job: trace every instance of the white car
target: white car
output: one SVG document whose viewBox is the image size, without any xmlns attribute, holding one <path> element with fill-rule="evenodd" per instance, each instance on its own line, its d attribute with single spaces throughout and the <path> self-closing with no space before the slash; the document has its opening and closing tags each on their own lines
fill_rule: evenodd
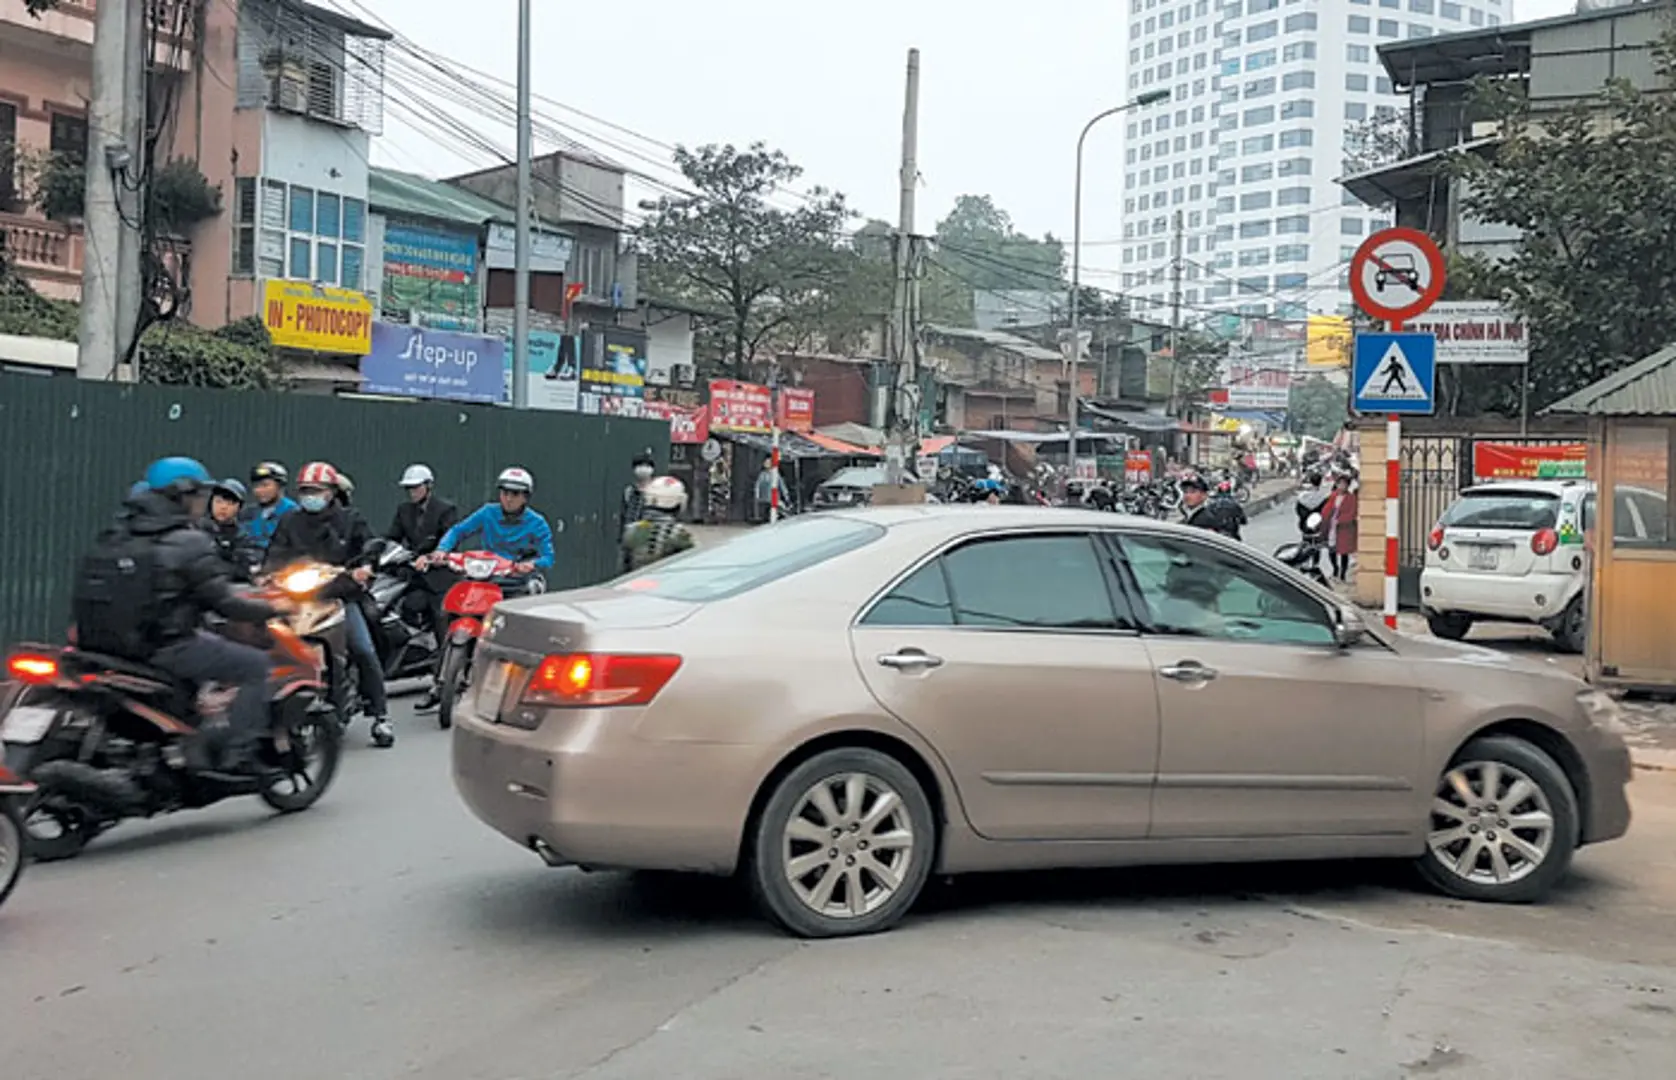
<svg viewBox="0 0 1676 1080">
<path fill-rule="evenodd" d="M 1585 540 L 1594 528 L 1596 485 L 1585 480 L 1531 480 L 1481 484 L 1464 489 L 1429 534 L 1420 598 L 1433 635 L 1454 640 L 1464 638 L 1476 621 L 1524 622 L 1543 626 L 1563 650 L 1582 652 L 1587 636 L 1586 592 L 1589 561 Z M 1613 515 L 1616 543 L 1663 542 L 1664 496 L 1642 488 L 1618 487 Z"/>
</svg>

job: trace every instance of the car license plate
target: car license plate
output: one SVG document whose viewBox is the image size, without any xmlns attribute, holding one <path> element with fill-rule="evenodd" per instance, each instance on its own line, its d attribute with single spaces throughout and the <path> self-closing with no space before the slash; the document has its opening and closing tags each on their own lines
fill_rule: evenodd
<svg viewBox="0 0 1676 1080">
<path fill-rule="evenodd" d="M 508 676 L 511 665 L 504 661 L 493 662 L 484 674 L 483 681 L 477 696 L 477 710 L 479 715 L 492 719 L 499 714 L 501 702 L 508 680 Z"/>
<path fill-rule="evenodd" d="M 58 710 L 50 707 L 34 706 L 18 706 L 11 710 L 0 725 L 0 741 L 24 744 L 37 744 L 44 738 L 58 714 Z"/>
<path fill-rule="evenodd" d="M 1499 563 L 1499 551 L 1496 547 L 1484 545 L 1476 545 L 1469 549 L 1468 563 L 1470 568 L 1476 570 L 1497 570 Z"/>
</svg>

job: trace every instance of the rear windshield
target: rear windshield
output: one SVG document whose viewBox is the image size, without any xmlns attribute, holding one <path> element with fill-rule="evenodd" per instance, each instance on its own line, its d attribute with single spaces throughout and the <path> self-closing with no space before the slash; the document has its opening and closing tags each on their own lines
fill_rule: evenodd
<svg viewBox="0 0 1676 1080">
<path fill-rule="evenodd" d="M 1499 490 L 1466 493 L 1451 506 L 1443 518 L 1443 525 L 1452 527 L 1501 529 L 1533 531 L 1556 527 L 1561 500 L 1557 495 L 1539 491 Z"/>
<path fill-rule="evenodd" d="M 875 524 L 842 517 L 811 515 L 756 529 L 730 541 L 689 553 L 616 580 L 612 585 L 680 601 L 701 602 L 715 600 L 752 590 L 866 545 L 884 535 L 886 530 Z"/>
</svg>

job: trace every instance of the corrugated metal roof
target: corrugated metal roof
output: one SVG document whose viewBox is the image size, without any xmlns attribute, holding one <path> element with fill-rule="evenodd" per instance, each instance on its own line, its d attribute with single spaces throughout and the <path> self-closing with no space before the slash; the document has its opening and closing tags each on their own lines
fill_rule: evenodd
<svg viewBox="0 0 1676 1080">
<path fill-rule="evenodd" d="M 479 228 L 489 221 L 513 222 L 515 217 L 513 208 L 448 183 L 386 168 L 374 167 L 369 171 L 368 184 L 369 205 L 375 211 L 402 216 L 421 217 Z"/>
<path fill-rule="evenodd" d="M 974 341 L 1011 352 L 1026 358 L 1040 360 L 1063 360 L 1060 353 L 1037 345 L 1023 338 L 1000 331 L 953 327 L 929 324 L 924 328 L 932 335 L 958 340 Z"/>
<path fill-rule="evenodd" d="M 1676 344 L 1673 344 L 1548 406 L 1545 413 L 1599 416 L 1625 416 L 1676 415 Z"/>
</svg>

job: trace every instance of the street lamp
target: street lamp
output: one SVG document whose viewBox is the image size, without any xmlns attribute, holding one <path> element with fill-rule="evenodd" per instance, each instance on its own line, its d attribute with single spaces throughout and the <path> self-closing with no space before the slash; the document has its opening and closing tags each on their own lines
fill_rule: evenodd
<svg viewBox="0 0 1676 1080">
<path fill-rule="evenodd" d="M 1076 468 L 1078 395 L 1078 368 L 1081 352 L 1080 329 L 1080 258 L 1082 223 L 1082 185 L 1084 146 L 1089 133 L 1096 124 L 1113 115 L 1165 101 L 1171 97 L 1170 90 L 1158 89 L 1141 94 L 1128 102 L 1101 112 L 1087 122 L 1078 138 L 1076 152 L 1071 296 L 1070 301 L 1070 387 L 1068 407 L 1068 466 L 1073 476 Z"/>
</svg>

